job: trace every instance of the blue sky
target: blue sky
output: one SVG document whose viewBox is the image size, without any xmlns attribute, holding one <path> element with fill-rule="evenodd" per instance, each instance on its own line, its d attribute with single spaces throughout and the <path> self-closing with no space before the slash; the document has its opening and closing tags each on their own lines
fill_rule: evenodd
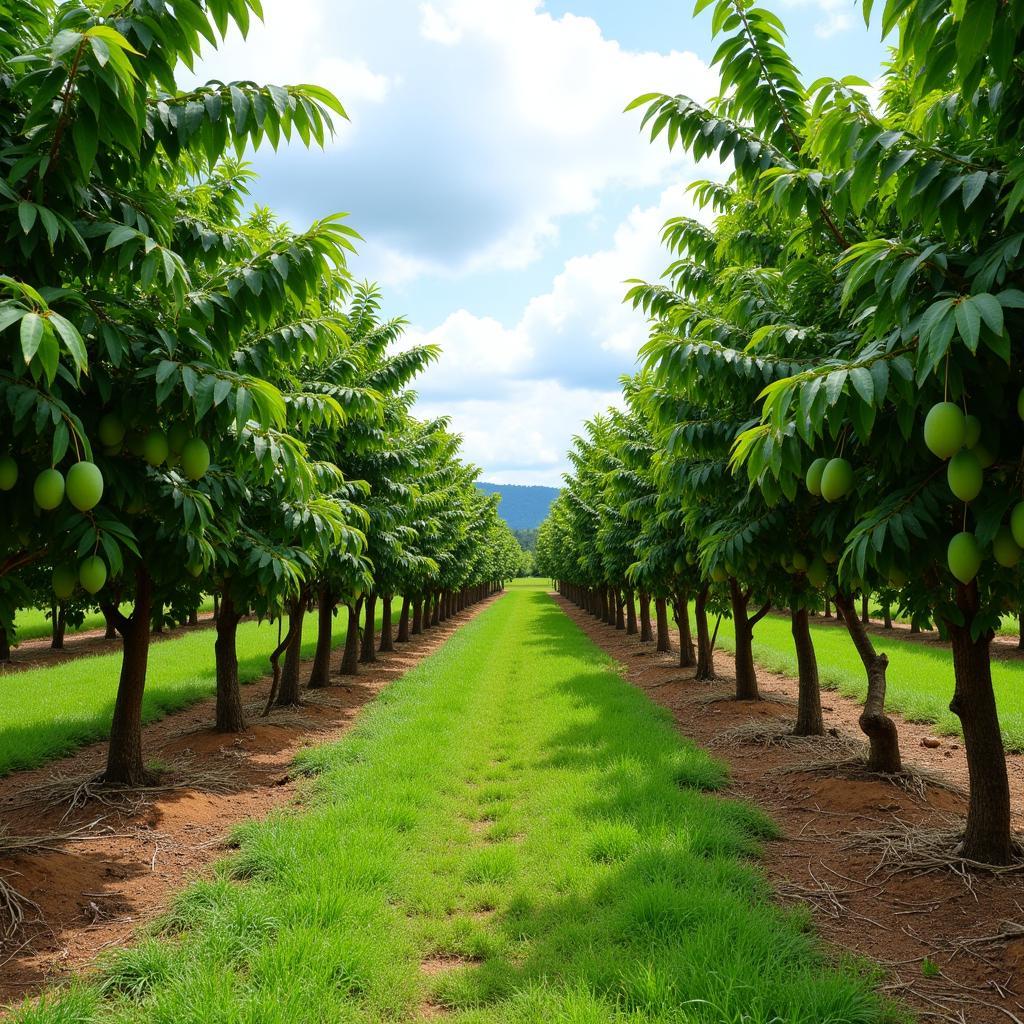
<svg viewBox="0 0 1024 1024">
<path fill-rule="evenodd" d="M 265 19 L 244 42 L 232 37 L 198 69 L 198 77 L 324 84 L 339 94 L 351 117 L 325 152 L 291 147 L 257 152 L 254 201 L 269 205 L 297 227 L 333 211 L 347 211 L 364 238 L 353 272 L 382 283 L 389 313 L 408 316 L 411 339 L 438 341 L 446 353 L 418 385 L 422 414 L 450 413 L 465 438 L 465 455 L 484 469 L 484 478 L 507 483 L 559 483 L 566 448 L 582 420 L 615 400 L 617 376 L 630 370 L 645 332 L 643 319 L 620 305 L 627 277 L 654 278 L 668 261 L 658 245 L 659 226 L 671 215 L 694 212 L 683 190 L 690 180 L 722 174 L 717 166 L 692 167 L 685 156 L 648 145 L 637 132 L 638 116 L 621 111 L 641 91 L 672 91 L 706 100 L 716 88 L 709 14 L 691 18 L 691 0 L 375 0 L 264 0 Z M 792 51 L 807 82 L 825 74 L 877 78 L 883 50 L 876 33 L 866 31 L 854 0 L 764 0 L 788 25 Z"/>
</svg>

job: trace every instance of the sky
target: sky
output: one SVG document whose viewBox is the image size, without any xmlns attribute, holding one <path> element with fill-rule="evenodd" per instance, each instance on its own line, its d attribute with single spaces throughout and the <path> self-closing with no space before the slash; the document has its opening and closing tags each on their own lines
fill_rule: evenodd
<svg viewBox="0 0 1024 1024">
<path fill-rule="evenodd" d="M 697 215 L 685 190 L 692 180 L 724 176 L 717 162 L 700 166 L 639 134 L 640 113 L 622 111 L 633 97 L 648 92 L 682 93 L 703 101 L 718 91 L 709 11 L 694 19 L 690 0 L 265 0 L 264 16 L 244 41 L 234 33 L 196 69 L 195 78 L 323 85 L 338 94 L 349 115 L 325 150 L 305 150 L 300 144 L 256 151 L 253 202 L 269 206 L 298 230 L 323 215 L 344 211 L 364 239 L 350 265 L 354 276 L 381 284 L 388 315 L 408 318 L 408 343 L 437 342 L 444 354 L 417 382 L 419 415 L 448 414 L 464 439 L 464 455 L 493 482 L 559 485 L 566 451 L 583 421 L 618 400 L 618 377 L 633 370 L 647 330 L 643 316 L 621 303 L 629 279 L 656 279 L 670 260 L 660 245 L 660 227 L 670 216 Z M 877 78 L 884 50 L 876 30 L 866 30 L 856 0 L 763 0 L 787 25 L 791 52 L 807 83 L 823 75 Z"/>
</svg>

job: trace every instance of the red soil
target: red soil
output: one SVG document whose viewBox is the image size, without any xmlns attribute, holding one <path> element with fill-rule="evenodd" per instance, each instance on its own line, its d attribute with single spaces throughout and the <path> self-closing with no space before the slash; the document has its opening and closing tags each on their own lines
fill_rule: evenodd
<svg viewBox="0 0 1024 1024">
<path fill-rule="evenodd" d="M 1008 873 L 957 873 L 944 864 L 927 865 L 926 850 L 906 855 L 900 843 L 907 835 L 954 830 L 965 814 L 966 761 L 960 740 L 943 737 L 935 750 L 920 745 L 931 733 L 929 727 L 897 720 L 906 767 L 939 783 L 907 787 L 834 765 L 859 743 L 859 703 L 833 692 L 822 693 L 827 727 L 837 733 L 825 741 L 771 742 L 793 722 L 797 681 L 758 669 L 763 702 L 735 703 L 731 657 L 716 651 L 719 679 L 709 685 L 693 681 L 693 670 L 678 667 L 678 651 L 666 655 L 600 622 L 561 598 L 554 598 L 589 637 L 622 664 L 625 678 L 670 710 L 680 731 L 730 766 L 728 795 L 755 803 L 771 814 L 783 837 L 765 844 L 764 868 L 784 903 L 809 906 L 815 927 L 837 955 L 851 952 L 878 962 L 886 972 L 881 991 L 912 1006 L 925 1019 L 975 1024 L 1024 1020 L 1024 865 Z M 1016 827 L 1024 827 L 1024 755 L 1008 757 Z M 938 977 L 926 977 L 922 967 L 926 957 L 939 969 Z M 828 758 L 834 763 L 828 770 L 811 764 Z"/>
<path fill-rule="evenodd" d="M 269 678 L 243 689 L 249 727 L 237 737 L 212 731 L 214 701 L 209 699 L 144 728 L 145 757 L 168 765 L 161 780 L 167 788 L 107 804 L 94 799 L 70 812 L 68 798 L 76 782 L 101 770 L 106 747 L 99 743 L 43 768 L 0 779 L 0 838 L 0 849 L 14 847 L 17 837 L 38 838 L 38 844 L 24 852 L 0 857 L 0 878 L 37 904 L 25 926 L 5 941 L 0 935 L 0 1003 L 18 1000 L 91 965 L 101 951 L 130 942 L 140 926 L 166 910 L 170 898 L 224 856 L 225 840 L 231 828 L 242 821 L 263 818 L 274 809 L 297 802 L 302 783 L 289 778 L 290 765 L 300 748 L 337 740 L 350 729 L 362 708 L 390 683 L 436 649 L 462 625 L 489 604 L 485 602 L 384 655 L 354 678 L 333 676 L 336 684 L 325 690 L 304 692 L 304 706 L 259 717 L 269 689 Z"/>
</svg>

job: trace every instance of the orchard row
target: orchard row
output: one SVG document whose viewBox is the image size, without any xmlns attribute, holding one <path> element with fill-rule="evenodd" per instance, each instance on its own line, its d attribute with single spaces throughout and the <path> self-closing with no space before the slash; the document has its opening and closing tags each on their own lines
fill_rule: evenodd
<svg viewBox="0 0 1024 1024">
<path fill-rule="evenodd" d="M 377 288 L 353 282 L 345 261 L 358 237 L 338 214 L 298 231 L 246 203 L 253 172 L 237 155 L 264 142 L 323 143 L 344 111 L 337 99 L 321 87 L 213 83 L 183 93 L 175 87 L 174 70 L 236 26 L 244 35 L 258 0 L 192 0 L 125 4 L 106 14 L 86 6 L 16 1 L 0 11 L 0 340 L 0 630 L 12 641 L 18 608 L 58 605 L 63 620 L 98 606 L 124 642 L 105 783 L 136 785 L 145 779 L 140 724 L 150 631 L 166 615 L 180 621 L 210 593 L 217 598 L 218 727 L 242 729 L 234 630 L 243 615 L 289 620 L 274 658 L 276 704 L 299 700 L 298 661 L 302 617 L 310 606 L 320 609 L 320 644 L 311 685 L 324 685 L 333 614 L 347 608 L 354 642 L 364 613 L 364 658 L 372 656 L 375 606 L 383 598 L 388 646 L 392 597 L 406 596 L 402 633 L 445 617 L 519 573 L 521 550 L 496 513 L 496 500 L 481 494 L 445 418 L 425 421 L 412 415 L 414 378 L 438 355 L 435 347 L 402 345 L 403 320 L 383 318 Z"/>
<path fill-rule="evenodd" d="M 1016 70 L 1024 51 L 1024 0 L 963 4 L 912 0 L 884 5 L 882 30 L 899 40 L 874 102 L 865 82 L 845 76 L 804 84 L 785 48 L 781 22 L 769 11 L 734 0 L 700 0 L 696 9 L 712 8 L 722 94 L 705 106 L 684 96 L 649 94 L 634 101 L 651 133 L 696 160 L 714 156 L 732 166 L 728 179 L 698 182 L 690 188 L 702 218 L 674 218 L 663 232 L 674 259 L 659 283 L 632 282 L 627 299 L 651 318 L 640 372 L 624 381 L 624 406 L 592 420 L 570 454 L 574 470 L 539 539 L 536 563 L 574 598 L 604 616 L 635 589 L 675 603 L 689 660 L 687 604 L 695 607 L 697 677 L 714 673 L 709 612 L 732 616 L 735 631 L 737 699 L 758 698 L 751 644 L 754 627 L 772 607 L 789 611 L 801 675 L 796 732 L 815 736 L 823 731 L 816 662 L 806 617 L 828 601 L 838 605 L 869 680 L 861 724 L 870 742 L 870 768 L 889 773 L 901 769 L 897 729 L 884 710 L 886 664 L 854 612 L 855 596 L 875 593 L 918 626 L 934 624 L 951 643 L 956 683 L 950 707 L 961 720 L 970 775 L 969 811 L 955 855 L 1003 865 L 1016 856 L 1005 759 L 990 670 L 990 642 L 1003 613 L 1021 608 L 1024 520 L 1021 338 L 1024 334 L 1024 163 L 1020 160 L 1019 113 L 1024 107 L 1024 83 Z"/>
</svg>

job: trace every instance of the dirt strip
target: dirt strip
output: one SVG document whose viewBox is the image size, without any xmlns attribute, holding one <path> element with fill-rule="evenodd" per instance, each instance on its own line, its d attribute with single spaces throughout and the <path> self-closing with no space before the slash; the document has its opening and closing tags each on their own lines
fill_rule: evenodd
<svg viewBox="0 0 1024 1024">
<path fill-rule="evenodd" d="M 877 962 L 885 972 L 879 990 L 912 1006 L 924 1020 L 969 1024 L 1024 1023 L 1024 865 L 1005 873 L 955 871 L 935 856 L 952 844 L 939 842 L 955 830 L 965 814 L 966 761 L 960 740 L 944 737 L 934 749 L 921 744 L 934 741 L 928 727 L 897 720 L 908 777 L 898 782 L 868 777 L 856 767 L 839 765 L 863 749 L 857 723 L 861 705 L 834 692 L 823 692 L 826 726 L 832 732 L 825 739 L 803 740 L 782 736 L 794 719 L 797 681 L 758 669 L 762 702 L 740 704 L 733 699 L 732 658 L 721 650 L 715 654 L 719 679 L 710 684 L 695 682 L 692 669 L 678 668 L 678 651 L 659 655 L 653 646 L 605 625 L 556 595 L 566 614 L 598 645 L 624 666 L 625 677 L 670 711 L 680 731 L 729 765 L 731 778 L 728 795 L 760 805 L 778 824 L 783 837 L 766 844 L 764 866 L 782 901 L 810 908 L 816 928 L 838 956 L 850 952 Z M 1024 756 L 1012 755 L 1008 758 L 1016 826 L 1024 829 Z"/>
<path fill-rule="evenodd" d="M 102 950 L 130 943 L 140 926 L 166 910 L 170 897 L 224 856 L 225 835 L 239 822 L 260 818 L 295 800 L 297 784 L 288 773 L 299 749 L 337 740 L 351 728 L 361 710 L 384 688 L 442 645 L 453 633 L 497 598 L 491 598 L 383 655 L 353 678 L 334 675 L 335 686 L 305 693 L 301 708 L 274 710 L 268 718 L 259 717 L 269 690 L 268 677 L 243 688 L 249 728 L 237 737 L 213 732 L 214 700 L 206 700 L 145 727 L 143 744 L 148 763 L 161 766 L 161 789 L 106 803 L 94 798 L 70 811 L 70 799 L 78 784 L 101 770 L 106 746 L 98 743 L 40 769 L 0 778 L 0 878 L 37 905 L 26 909 L 26 923 L 13 935 L 0 940 L 0 1003 L 12 1003 L 91 965 Z M 25 838 L 38 843 L 23 853 L 8 852 Z M 303 662 L 302 671 L 307 674 L 312 662 Z M 340 647 L 334 654 L 336 668 L 341 656 Z"/>
</svg>

